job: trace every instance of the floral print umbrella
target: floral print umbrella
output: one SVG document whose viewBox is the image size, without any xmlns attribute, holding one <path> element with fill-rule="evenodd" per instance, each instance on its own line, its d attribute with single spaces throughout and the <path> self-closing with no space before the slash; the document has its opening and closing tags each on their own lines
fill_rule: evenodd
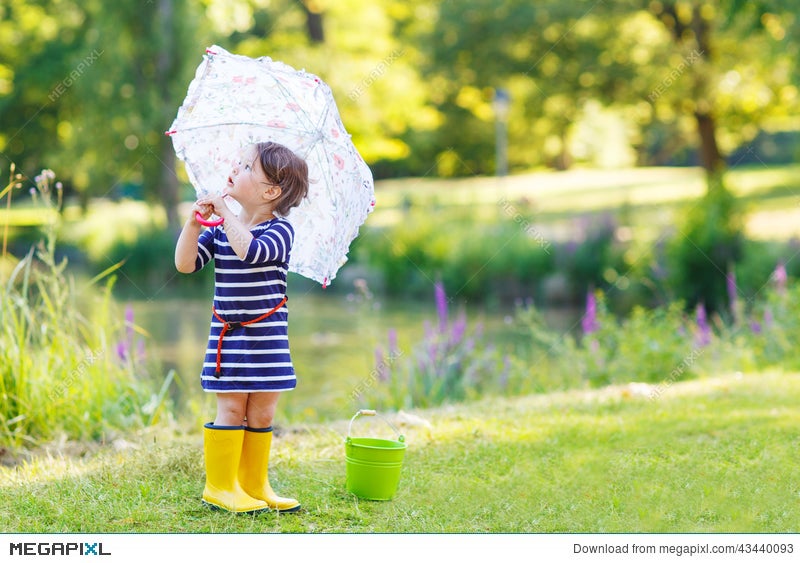
<svg viewBox="0 0 800 563">
<path fill-rule="evenodd" d="M 208 48 L 168 134 L 172 139 L 177 156 L 185 162 L 187 174 L 199 197 L 222 192 L 233 165 L 239 158 L 244 148 L 256 142 L 271 141 L 285 145 L 307 161 L 309 169 L 309 194 L 302 204 L 291 211 L 287 218 L 295 228 L 295 238 L 288 269 L 327 286 L 334 279 L 337 271 L 346 260 L 349 246 L 375 204 L 373 178 L 370 170 L 356 149 L 342 123 L 330 89 L 319 77 L 266 57 L 255 59 L 230 53 L 216 45 Z M 229 199 L 229 204 L 236 213 L 236 203 Z"/>
</svg>

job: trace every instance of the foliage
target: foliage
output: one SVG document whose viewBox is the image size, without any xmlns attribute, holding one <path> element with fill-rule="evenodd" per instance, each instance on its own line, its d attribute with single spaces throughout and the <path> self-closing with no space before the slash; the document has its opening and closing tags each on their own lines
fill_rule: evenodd
<svg viewBox="0 0 800 563">
<path fill-rule="evenodd" d="M 124 293 L 150 299 L 156 296 L 178 292 L 182 293 L 206 291 L 213 283 L 213 269 L 205 269 L 192 276 L 181 275 L 176 271 L 174 261 L 175 237 L 172 231 L 151 223 L 138 228 L 133 241 L 117 238 L 105 254 L 96 260 L 93 266 L 98 269 L 103 269 L 110 264 L 121 264 L 118 270 L 119 278 L 117 289 Z"/>
<path fill-rule="evenodd" d="M 494 119 L 491 103 L 495 88 L 508 88 L 513 101 L 509 125 L 511 166 L 523 169 L 539 163 L 566 169 L 575 159 L 601 164 L 592 152 L 578 151 L 572 138 L 589 119 L 592 106 L 598 102 L 619 115 L 627 127 L 627 144 L 636 148 L 639 163 L 663 162 L 696 147 L 726 153 L 756 136 L 762 123 L 786 119 L 798 102 L 797 96 L 781 97 L 797 86 L 791 75 L 798 42 L 788 34 L 797 23 L 787 2 L 778 0 L 749 7 L 739 2 L 644 2 L 637 0 L 608 3 L 582 3 L 506 1 L 500 6 L 487 0 L 436 3 L 440 17 L 420 42 L 428 54 L 428 71 L 441 91 L 433 100 L 442 114 L 444 124 L 437 139 L 440 154 L 453 153 L 463 165 L 456 172 L 462 174 L 485 172 L 487 155 L 480 142 L 491 142 L 492 130 L 485 126 Z M 604 130 L 601 137 L 607 145 L 610 131 Z M 710 133 L 702 129 L 701 122 L 709 124 Z"/>
<path fill-rule="evenodd" d="M 111 3 L 64 0 L 9 0 L 0 7 L 0 111 L 0 150 L 27 170 L 42 160 L 64 172 L 66 190 L 101 196 L 127 183 L 171 206 L 175 197 L 175 162 L 168 139 L 161 134 L 168 127 L 205 46 L 215 43 L 251 56 L 268 55 L 321 75 L 333 87 L 344 122 L 378 176 L 471 175 L 493 173 L 496 126 L 492 100 L 498 87 L 509 90 L 512 101 L 508 124 L 511 169 L 547 166 L 566 168 L 579 161 L 603 166 L 612 137 L 618 137 L 621 152 L 635 150 L 638 163 L 696 163 L 696 115 L 711 115 L 716 121 L 718 143 L 723 154 L 747 143 L 765 128 L 789 129 L 798 104 L 798 19 L 789 0 L 746 3 L 740 1 L 652 2 L 633 0 L 605 3 L 507 0 L 499 4 L 490 0 L 375 0 L 366 9 L 361 1 L 313 2 L 313 9 L 292 0 L 257 2 L 250 0 L 121 0 Z M 607 118 L 602 135 L 584 133 L 597 125 L 597 117 Z M 322 36 L 310 32 L 313 23 L 321 25 Z"/>
<path fill-rule="evenodd" d="M 200 14 L 196 3 L 183 0 L 163 0 L 147 2 L 128 0 L 111 3 L 44 0 L 36 3 L 14 0 L 0 10 L 3 42 L 0 69 L 6 71 L 6 88 L 0 87 L 0 110 L 3 114 L 3 129 L 0 133 L 0 150 L 24 169 L 43 161 L 62 171 L 66 191 L 79 193 L 85 203 L 90 195 L 106 195 L 123 182 L 144 186 L 147 196 L 175 200 L 175 173 L 171 142 L 163 135 L 183 98 L 194 65 Z"/>
<path fill-rule="evenodd" d="M 716 188 L 712 188 L 688 213 L 685 224 L 680 226 L 668 251 L 668 268 L 672 286 L 678 299 L 685 301 L 690 309 L 701 303 L 711 312 L 722 313 L 729 309 L 730 292 L 729 278 L 736 262 L 742 257 L 742 218 L 734 196 L 720 183 Z"/>
<path fill-rule="evenodd" d="M 113 277 L 99 291 L 93 285 L 79 289 L 74 279 L 65 273 L 66 261 L 57 262 L 55 256 L 57 221 L 45 224 L 43 240 L 15 265 L 13 270 L 0 286 L 0 441 L 5 446 L 30 446 L 62 434 L 75 439 L 100 439 L 112 432 L 146 426 L 164 414 L 169 377 L 158 393 L 133 332 L 136 328 L 132 318 L 118 318 L 111 297 Z M 37 179 L 37 193 L 46 210 L 52 208 L 54 192 L 60 198 L 61 184 L 52 185 L 53 173 L 47 169 Z M 3 260 L 14 260 L 9 256 L 3 256 Z"/>
<path fill-rule="evenodd" d="M 430 289 L 431 280 L 438 277 L 454 292 L 454 296 L 475 302 L 510 301 L 521 296 L 542 297 L 544 279 L 556 272 L 563 272 L 569 281 L 568 293 L 573 297 L 590 285 L 601 286 L 606 268 L 622 268 L 622 255 L 615 241 L 613 225 L 601 221 L 596 224 L 587 219 L 577 242 L 551 242 L 544 238 L 533 223 L 526 220 L 522 222 L 503 220 L 476 228 L 475 222 L 466 216 L 447 220 L 443 213 L 436 214 L 436 221 L 430 214 L 414 213 L 392 227 L 371 228 L 367 225 L 353 245 L 353 254 L 356 261 L 372 267 L 382 275 L 387 291 L 392 295 L 420 296 Z"/>
</svg>

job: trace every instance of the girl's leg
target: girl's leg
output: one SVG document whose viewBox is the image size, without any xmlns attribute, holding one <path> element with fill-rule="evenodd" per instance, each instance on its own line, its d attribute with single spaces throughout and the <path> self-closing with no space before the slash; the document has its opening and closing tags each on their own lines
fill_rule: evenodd
<svg viewBox="0 0 800 563">
<path fill-rule="evenodd" d="M 296 499 L 280 497 L 275 493 L 270 484 L 268 474 L 268 470 L 272 438 L 272 422 L 280 392 L 257 392 L 251 393 L 247 401 L 246 415 L 247 419 L 239 475 L 239 480 L 244 490 L 254 498 L 265 501 L 270 508 L 283 512 L 294 512 L 300 509 L 300 504 Z"/>
<path fill-rule="evenodd" d="M 257 499 L 247 494 L 242 488 L 238 480 L 238 476 L 245 438 L 244 420 L 247 401 L 247 393 L 217 393 L 217 414 L 214 423 L 206 424 L 204 428 L 204 453 L 206 473 L 206 483 L 203 494 L 203 500 L 211 506 L 239 513 L 244 512 L 249 513 L 268 509 L 267 503 L 261 499 Z"/>
<path fill-rule="evenodd" d="M 246 413 L 247 415 L 248 393 L 217 393 L 217 414 L 214 423 L 215 426 L 243 426 Z"/>
<path fill-rule="evenodd" d="M 246 401 L 246 412 L 247 426 L 251 428 L 266 428 L 271 427 L 276 409 L 277 402 L 281 394 L 280 392 L 256 392 L 250 394 Z"/>
</svg>

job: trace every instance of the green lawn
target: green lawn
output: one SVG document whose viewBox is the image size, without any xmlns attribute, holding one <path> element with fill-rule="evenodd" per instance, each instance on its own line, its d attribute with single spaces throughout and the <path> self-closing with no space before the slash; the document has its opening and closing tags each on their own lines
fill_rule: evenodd
<svg viewBox="0 0 800 563">
<path fill-rule="evenodd" d="M 769 373 L 676 383 L 652 400 L 635 386 L 491 400 L 416 413 L 432 425 L 403 427 L 409 445 L 398 494 L 392 502 L 361 501 L 346 492 L 343 438 L 348 422 L 285 428 L 276 440 L 271 472 L 277 491 L 298 496 L 306 509 L 297 515 L 236 516 L 204 509 L 199 500 L 204 479 L 199 428 L 183 438 L 168 430 L 138 438 L 136 448 L 118 452 L 110 448 L 82 458 L 41 457 L 16 469 L 0 469 L 0 527 L 13 532 L 582 532 L 798 532 L 800 517 L 800 475 L 797 471 L 797 453 L 800 446 L 800 374 Z M 389 428 L 377 424 L 374 430 L 386 436 Z"/>
<path fill-rule="evenodd" d="M 376 187 L 378 205 L 367 226 L 391 224 L 405 217 L 400 210 L 404 202 L 411 202 L 417 207 L 425 208 L 436 207 L 441 218 L 443 210 L 468 212 L 473 218 L 493 222 L 499 218 L 505 220 L 519 212 L 525 214 L 529 212 L 518 204 L 524 200 L 532 209 L 535 222 L 561 229 L 569 229 L 577 214 L 610 213 L 626 213 L 637 238 L 649 240 L 657 237 L 662 229 L 675 224 L 706 189 L 703 170 L 699 168 L 653 167 L 612 170 L 578 169 L 561 172 L 544 171 L 513 175 L 504 178 L 484 177 L 453 179 L 419 178 L 380 181 Z M 800 193 L 800 165 L 736 167 L 727 172 L 726 181 L 750 214 L 746 226 L 747 234 L 754 238 L 787 239 L 800 233 L 800 209 L 797 204 Z"/>
</svg>

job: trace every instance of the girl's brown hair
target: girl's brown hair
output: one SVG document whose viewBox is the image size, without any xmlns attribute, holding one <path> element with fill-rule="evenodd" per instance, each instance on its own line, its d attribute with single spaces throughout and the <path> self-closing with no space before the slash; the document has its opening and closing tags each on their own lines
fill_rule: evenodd
<svg viewBox="0 0 800 563">
<path fill-rule="evenodd" d="M 276 201 L 275 214 L 282 216 L 286 216 L 292 208 L 298 206 L 307 195 L 309 186 L 308 169 L 306 162 L 285 146 L 272 142 L 262 142 L 256 144 L 257 158 L 269 182 L 279 186 L 281 190 L 281 194 Z"/>
</svg>

